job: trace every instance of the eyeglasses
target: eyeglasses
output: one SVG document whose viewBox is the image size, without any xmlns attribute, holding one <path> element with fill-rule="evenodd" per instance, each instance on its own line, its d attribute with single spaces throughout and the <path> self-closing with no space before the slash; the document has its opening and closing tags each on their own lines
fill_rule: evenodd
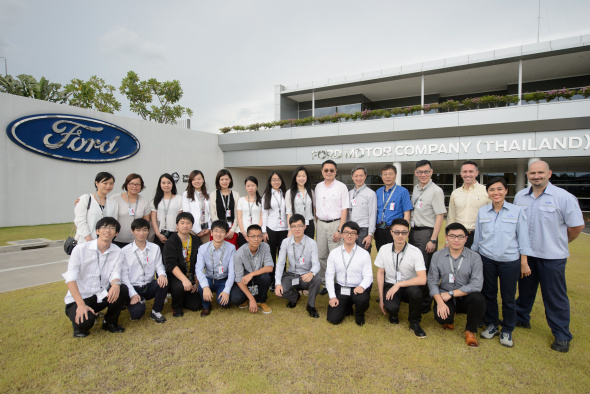
<svg viewBox="0 0 590 394">
<path fill-rule="evenodd" d="M 141 187 L 141 183 L 128 183 L 128 186 L 137 187 Z"/>
<path fill-rule="evenodd" d="M 305 227 L 304 225 L 291 225 L 291 229 L 301 229 Z"/>
<path fill-rule="evenodd" d="M 430 170 L 427 170 L 423 171 L 416 171 L 416 174 L 419 175 L 426 175 L 430 173 L 432 171 Z"/>
<path fill-rule="evenodd" d="M 323 172 L 328 173 L 332 173 L 337 171 L 334 169 L 325 169 L 323 170 L 321 171 Z"/>
<path fill-rule="evenodd" d="M 409 231 L 392 231 L 392 235 L 393 234 L 397 236 L 401 235 L 405 236 L 409 234 Z"/>
<path fill-rule="evenodd" d="M 346 236 L 354 236 L 358 234 L 356 231 L 343 231 L 342 234 Z"/>
<path fill-rule="evenodd" d="M 116 227 L 114 226 L 102 226 L 98 229 L 105 230 L 115 231 L 116 229 Z"/>
<path fill-rule="evenodd" d="M 262 239 L 263 237 L 263 235 L 252 235 L 247 237 L 250 239 Z"/>
<path fill-rule="evenodd" d="M 464 235 L 458 235 L 450 234 L 446 236 L 451 240 L 455 240 L 455 239 L 459 240 L 463 240 L 467 237 Z"/>
</svg>

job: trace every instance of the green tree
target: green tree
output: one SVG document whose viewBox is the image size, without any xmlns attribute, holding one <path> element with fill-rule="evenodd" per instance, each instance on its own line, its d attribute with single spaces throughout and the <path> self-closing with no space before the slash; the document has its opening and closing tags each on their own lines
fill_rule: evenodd
<svg viewBox="0 0 590 394">
<path fill-rule="evenodd" d="M 92 109 L 103 112 L 112 113 L 121 109 L 121 103 L 117 101 L 113 94 L 116 90 L 115 86 L 106 84 L 104 80 L 93 75 L 87 82 L 80 79 L 72 79 L 70 83 L 65 86 L 65 91 L 69 97 L 68 104 L 77 107 Z"/>
<path fill-rule="evenodd" d="M 58 83 L 51 83 L 43 76 L 38 82 L 32 75 L 20 74 L 15 78 L 8 74 L 6 77 L 0 76 L 0 91 L 6 93 L 48 101 L 55 102 L 65 102 L 67 98 L 67 95 L 65 91 L 60 91 L 62 85 Z"/>
<path fill-rule="evenodd" d="M 119 91 L 126 96 L 130 103 L 130 109 L 145 120 L 151 120 L 162 123 L 176 124 L 176 120 L 181 117 L 186 113 L 189 117 L 193 115 L 193 111 L 189 108 L 183 107 L 177 104 L 183 96 L 183 92 L 178 80 L 159 82 L 154 78 L 145 81 L 141 81 L 138 75 L 133 71 L 129 71 L 127 75 L 122 81 Z M 159 106 L 152 104 L 154 97 L 158 100 Z"/>
</svg>

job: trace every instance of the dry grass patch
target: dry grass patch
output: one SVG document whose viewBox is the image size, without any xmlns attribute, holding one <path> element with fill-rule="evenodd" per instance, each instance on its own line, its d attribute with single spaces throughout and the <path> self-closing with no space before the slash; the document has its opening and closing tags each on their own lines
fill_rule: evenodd
<svg viewBox="0 0 590 394">
<path fill-rule="evenodd" d="M 59 240 L 67 238 L 72 229 L 73 223 L 63 223 L 59 224 L 52 224 L 32 226 L 0 227 L 0 246 L 4 246 L 8 245 L 7 242 L 12 241 L 39 238 L 44 238 L 52 240 Z"/>
</svg>

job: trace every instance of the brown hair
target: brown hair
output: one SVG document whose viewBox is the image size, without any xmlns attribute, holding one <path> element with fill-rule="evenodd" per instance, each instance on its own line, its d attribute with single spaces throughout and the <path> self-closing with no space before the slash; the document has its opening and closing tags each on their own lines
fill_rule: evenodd
<svg viewBox="0 0 590 394">
<path fill-rule="evenodd" d="M 141 175 L 134 173 L 132 173 L 128 175 L 122 187 L 123 190 L 128 191 L 127 188 L 128 184 L 134 179 L 139 179 L 141 183 L 141 190 L 139 191 L 143 191 L 145 187 L 145 185 Z"/>
</svg>

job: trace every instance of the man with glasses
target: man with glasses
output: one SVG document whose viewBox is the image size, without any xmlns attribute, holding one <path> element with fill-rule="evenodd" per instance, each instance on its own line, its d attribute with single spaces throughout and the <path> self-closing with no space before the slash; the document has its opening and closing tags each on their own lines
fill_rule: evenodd
<svg viewBox="0 0 590 394">
<path fill-rule="evenodd" d="M 327 320 L 334 325 L 341 323 L 347 315 L 355 314 L 356 325 L 361 326 L 365 324 L 364 314 L 368 310 L 370 302 L 370 293 L 372 288 L 373 278 L 370 255 L 364 248 L 357 246 L 356 241 L 360 228 L 356 222 L 345 222 L 342 227 L 343 245 L 333 250 L 328 257 L 326 272 L 326 286 L 330 297 L 327 315 Z"/>
<path fill-rule="evenodd" d="M 73 250 L 68 263 L 68 270 L 62 275 L 68 288 L 65 298 L 65 313 L 72 322 L 74 338 L 82 338 L 89 335 L 89 330 L 93 327 L 98 311 L 108 308 L 102 324 L 102 329 L 114 333 L 124 332 L 124 328 L 117 324 L 122 307 L 128 301 L 128 290 L 126 285 L 121 283 L 121 271 L 125 259 L 120 248 L 111 242 L 121 229 L 118 221 L 111 217 L 104 217 L 97 221 L 96 228 L 97 239 L 76 246 Z"/>
<path fill-rule="evenodd" d="M 239 305 L 240 310 L 248 308 L 251 313 L 257 313 L 260 309 L 263 314 L 269 314 L 273 311 L 266 303 L 268 292 L 273 279 L 271 275 L 274 265 L 270 251 L 270 246 L 266 243 L 262 243 L 263 235 L 261 226 L 252 223 L 247 230 L 247 235 L 248 243 L 241 246 L 234 255 L 235 283 L 231 291 L 230 298 L 232 304 Z"/>
<path fill-rule="evenodd" d="M 365 183 L 367 176 L 366 169 L 362 166 L 355 166 L 352 170 L 351 174 L 355 187 L 349 191 L 350 206 L 347 220 L 356 222 L 360 227 L 360 232 L 357 241 L 357 245 L 364 247 L 370 254 L 372 240 L 375 232 L 377 211 L 376 193 L 368 187 Z"/>
<path fill-rule="evenodd" d="M 460 223 L 465 226 L 468 231 L 468 237 L 465 246 L 470 248 L 473 243 L 477 217 L 479 209 L 484 206 L 491 203 L 485 186 L 478 183 L 477 178 L 479 174 L 478 165 L 475 161 L 464 161 L 460 170 L 460 174 L 464 182 L 462 187 L 454 190 L 450 197 L 447 218 L 447 223 Z"/>
<path fill-rule="evenodd" d="M 461 223 L 451 223 L 445 229 L 445 237 L 449 246 L 439 251 L 434 254 L 428 274 L 428 286 L 430 290 L 430 295 L 435 299 L 434 317 L 444 330 L 454 330 L 455 313 L 467 313 L 467 320 L 464 333 L 465 341 L 468 346 L 475 347 L 479 346 L 476 336 L 479 322 L 483 319 L 486 308 L 486 299 L 481 292 L 483 285 L 483 267 L 480 255 L 465 246 L 467 238 L 467 230 Z"/>
<path fill-rule="evenodd" d="M 427 160 L 421 160 L 416 163 L 415 170 L 415 174 L 419 182 L 414 188 L 411 199 L 413 207 L 410 224 L 411 224 L 411 231 L 409 237 L 409 243 L 417 247 L 422 252 L 427 273 L 429 269 L 432 256 L 438 247 L 438 237 L 444 218 L 446 211 L 443 190 L 432 181 L 432 169 L 431 162 Z M 421 288 L 423 294 L 422 309 L 422 314 L 429 312 L 432 304 L 432 299 L 429 294 L 428 286 L 424 285 Z"/>
<path fill-rule="evenodd" d="M 212 308 L 212 292 L 216 293 L 218 304 L 227 309 L 230 305 L 230 295 L 231 289 L 234 283 L 235 274 L 234 263 L 235 246 L 224 240 L 229 230 L 229 226 L 227 222 L 223 220 L 217 220 L 212 223 L 211 228 L 212 240 L 201 246 L 198 251 L 196 267 L 196 274 L 199 285 L 199 293 L 202 299 L 203 308 L 201 312 L 201 317 L 205 317 L 210 315 Z"/>
<path fill-rule="evenodd" d="M 147 241 L 150 225 L 146 219 L 140 218 L 134 220 L 131 224 L 132 233 L 134 241 L 122 249 L 126 263 L 122 272 L 122 281 L 128 287 L 130 299 L 128 309 L 132 320 L 139 320 L 145 314 L 146 308 L 145 301 L 154 299 L 153 306 L 150 317 L 157 323 L 167 322 L 162 312 L 168 291 L 168 281 L 160 249 L 156 244 Z M 154 278 L 157 273 L 157 279 Z"/>
<path fill-rule="evenodd" d="M 391 229 L 392 243 L 384 245 L 379 251 L 374 264 L 378 267 L 377 280 L 379 291 L 379 304 L 384 315 L 389 314 L 389 321 L 393 324 L 399 324 L 398 312 L 402 301 L 409 304 L 408 320 L 410 324 L 410 328 L 418 338 L 426 338 L 426 334 L 420 326 L 421 319 L 422 293 L 420 286 L 426 284 L 427 275 L 423 256 L 419 249 L 412 245 L 408 244 L 407 239 L 409 232 L 409 224 L 405 219 L 400 218 L 392 220 Z"/>
<path fill-rule="evenodd" d="M 315 307 L 315 300 L 321 286 L 321 279 L 318 273 L 320 268 L 317 245 L 315 241 L 304 234 L 306 226 L 304 217 L 299 214 L 293 214 L 289 220 L 289 224 L 292 236 L 287 238 L 282 242 L 276 267 L 275 286 L 275 294 L 287 300 L 287 308 L 295 308 L 300 297 L 299 290 L 309 290 L 308 301 L 306 308 L 307 311 L 312 318 L 319 318 L 319 314 Z M 285 269 L 287 258 L 289 264 L 286 272 Z"/>
<path fill-rule="evenodd" d="M 377 223 L 375 233 L 375 241 L 378 252 L 383 245 L 394 242 L 390 232 L 390 227 L 393 220 L 398 218 L 402 218 L 409 222 L 410 216 L 410 212 L 413 208 L 408 190 L 396 183 L 397 169 L 391 164 L 386 164 L 381 171 L 381 175 L 384 186 L 377 190 L 376 194 L 377 198 Z"/>
<path fill-rule="evenodd" d="M 328 254 L 341 244 L 341 226 L 346 220 L 350 206 L 347 187 L 341 182 L 335 179 L 336 176 L 337 166 L 335 162 L 331 160 L 326 160 L 322 165 L 321 169 L 324 181 L 317 184 L 315 191 L 315 201 L 317 224 L 316 236 L 320 266 L 320 276 L 325 284 L 325 276 Z M 322 295 L 328 294 L 325 286 L 320 293 Z"/>
<path fill-rule="evenodd" d="M 528 262 L 531 272 L 529 276 L 521 277 L 518 284 L 519 296 L 516 302 L 517 321 L 515 327 L 530 328 L 530 313 L 540 284 L 547 322 L 555 338 L 551 348 L 559 352 L 568 352 L 572 335 L 569 329 L 570 319 L 570 308 L 565 275 L 565 268 L 569 251 L 568 244 L 574 241 L 584 229 L 585 223 L 576 197 L 563 189 L 555 186 L 549 180 L 552 174 L 548 164 L 543 161 L 537 161 L 530 164 L 527 174 L 531 187 L 521 190 L 515 197 L 514 204 L 521 206 L 529 219 L 528 223 L 532 252 L 528 257 Z"/>
</svg>

